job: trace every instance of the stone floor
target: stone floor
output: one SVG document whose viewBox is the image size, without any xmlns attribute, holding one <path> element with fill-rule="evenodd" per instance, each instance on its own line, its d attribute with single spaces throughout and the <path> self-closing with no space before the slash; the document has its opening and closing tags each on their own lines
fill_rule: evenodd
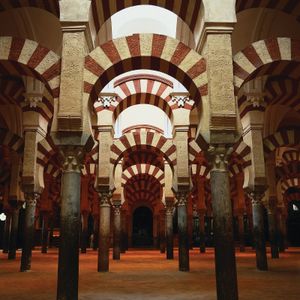
<svg viewBox="0 0 300 300">
<path fill-rule="evenodd" d="M 177 272 L 177 252 L 175 261 L 167 261 L 164 255 L 155 250 L 132 250 L 123 255 L 121 261 L 111 261 L 109 273 L 96 273 L 97 257 L 96 252 L 90 251 L 86 254 L 80 254 L 80 271 L 79 300 L 135 300 L 146 300 L 150 299 L 163 300 L 183 300 L 216 299 L 215 287 L 213 250 L 209 248 L 206 254 L 200 254 L 196 249 L 191 252 L 191 273 Z M 241 300 L 264 300 L 268 299 L 277 300 L 281 299 L 293 300 L 300 299 L 300 248 L 291 248 L 277 260 L 269 260 L 269 272 L 260 272 L 255 269 L 255 259 L 254 252 L 248 248 L 246 253 L 237 253 L 237 257 L 239 293 Z M 36 249 L 33 254 L 32 271 L 27 273 L 18 273 L 20 261 L 20 251 L 16 261 L 7 261 L 5 254 L 0 253 L 0 299 L 13 300 L 54 300 L 56 294 L 57 250 L 50 250 L 48 254 L 40 254 Z"/>
</svg>

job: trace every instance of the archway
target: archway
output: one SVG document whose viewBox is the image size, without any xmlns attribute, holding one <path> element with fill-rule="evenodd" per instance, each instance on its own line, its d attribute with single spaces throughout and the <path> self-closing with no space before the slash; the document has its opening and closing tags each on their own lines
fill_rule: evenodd
<svg viewBox="0 0 300 300">
<path fill-rule="evenodd" d="M 137 208 L 136 208 L 133 214 L 132 238 L 133 246 L 136 247 L 149 247 L 153 246 L 153 214 L 150 208 L 149 208 L 145 206 L 141 206 Z"/>
</svg>

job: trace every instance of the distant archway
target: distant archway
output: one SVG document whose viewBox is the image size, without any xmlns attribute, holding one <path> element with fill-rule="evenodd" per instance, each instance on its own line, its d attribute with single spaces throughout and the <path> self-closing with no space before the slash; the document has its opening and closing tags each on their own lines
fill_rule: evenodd
<svg viewBox="0 0 300 300">
<path fill-rule="evenodd" d="M 153 246 L 153 214 L 150 208 L 149 208 L 145 206 L 140 206 L 134 210 L 133 215 L 132 238 L 133 246 L 136 247 L 149 247 Z"/>
</svg>

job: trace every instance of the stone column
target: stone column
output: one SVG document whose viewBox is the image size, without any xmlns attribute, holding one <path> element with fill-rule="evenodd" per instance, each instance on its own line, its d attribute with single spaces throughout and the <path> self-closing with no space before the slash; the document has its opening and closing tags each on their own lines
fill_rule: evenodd
<svg viewBox="0 0 300 300">
<path fill-rule="evenodd" d="M 165 210 L 163 209 L 164 210 L 160 210 L 159 222 L 160 222 L 159 228 L 159 232 L 160 240 L 159 238 L 160 244 L 160 253 L 165 253 L 166 251 L 166 234 L 165 229 L 166 231 L 165 220 Z"/>
<path fill-rule="evenodd" d="M 263 196 L 263 193 L 258 191 L 254 191 L 249 194 L 251 198 L 252 202 L 253 227 L 253 234 L 256 253 L 256 265 L 258 270 L 262 270 L 263 271 L 268 270 L 267 258 L 266 251 L 265 234 L 264 229 L 264 224 L 263 205 L 261 201 Z"/>
<path fill-rule="evenodd" d="M 283 209 L 279 209 L 278 216 L 278 220 L 279 234 L 278 232 L 279 238 L 278 237 L 279 243 L 279 250 L 280 252 L 284 252 L 286 248 L 286 218 L 284 214 L 283 213 Z"/>
<path fill-rule="evenodd" d="M 11 218 L 12 220 L 11 212 L 7 212 L 7 211 L 5 212 L 6 216 L 5 224 L 4 228 L 3 243 L 3 253 L 8 253 L 9 249 L 10 232 L 11 230 Z"/>
<path fill-rule="evenodd" d="M 15 259 L 16 257 L 17 241 L 18 235 L 19 217 L 19 208 L 18 204 L 15 204 L 12 213 L 11 228 L 10 235 L 9 246 L 8 259 Z"/>
<path fill-rule="evenodd" d="M 153 244 L 155 249 L 159 249 L 159 215 L 153 215 Z"/>
<path fill-rule="evenodd" d="M 121 211 L 121 243 L 120 248 L 121 253 L 125 253 L 126 251 L 127 238 L 126 227 L 126 211 L 122 210 Z"/>
<path fill-rule="evenodd" d="M 198 212 L 199 220 L 199 228 L 200 246 L 200 251 L 201 253 L 205 253 L 205 213 L 201 211 Z"/>
<path fill-rule="evenodd" d="M 82 212 L 81 217 L 81 242 L 80 240 L 81 248 L 81 253 L 86 253 L 88 240 L 88 212 Z"/>
<path fill-rule="evenodd" d="M 133 214 L 131 213 L 132 214 L 128 214 L 127 216 L 127 220 L 128 236 L 128 248 L 131 248 L 132 246 L 132 230 L 133 230 L 132 226 L 133 218 Z"/>
<path fill-rule="evenodd" d="M 113 238 L 113 259 L 116 260 L 120 260 L 121 246 L 121 200 L 114 200 L 113 203 L 114 220 L 113 225 L 114 225 Z"/>
<path fill-rule="evenodd" d="M 239 242 L 240 252 L 245 252 L 245 238 L 244 221 L 244 217 L 243 213 L 239 213 L 237 216 L 238 226 L 238 230 Z"/>
<path fill-rule="evenodd" d="M 173 217 L 174 205 L 174 201 L 172 200 L 166 200 L 166 251 L 166 258 L 168 259 L 172 259 L 174 258 L 173 243 Z"/>
<path fill-rule="evenodd" d="M 35 193 L 26 193 L 25 196 L 26 207 L 25 210 L 25 216 L 23 236 L 23 245 L 21 259 L 21 264 L 20 271 L 23 272 L 29 271 L 31 268 L 31 262 L 32 250 L 34 243 L 34 237 L 35 229 L 34 227 L 35 213 L 37 201 L 39 197 L 39 194 Z"/>
<path fill-rule="evenodd" d="M 43 216 L 42 233 L 42 239 L 41 237 L 42 242 L 42 246 L 41 253 L 47 253 L 48 245 L 49 234 L 48 230 L 49 226 L 49 212 L 45 212 L 41 215 Z"/>
<path fill-rule="evenodd" d="M 238 299 L 237 276 L 233 231 L 232 206 L 231 203 L 227 159 L 231 149 L 223 145 L 217 145 L 219 146 L 209 148 L 210 160 L 212 167 L 210 174 L 211 192 L 212 198 L 214 238 L 215 242 L 215 268 L 216 272 L 217 294 L 218 299 L 234 300 Z"/>
<path fill-rule="evenodd" d="M 93 218 L 93 238 L 94 236 L 93 241 L 93 250 L 97 250 L 98 249 L 99 239 L 99 215 L 94 215 Z"/>
<path fill-rule="evenodd" d="M 98 272 L 108 272 L 109 270 L 109 258 L 110 236 L 110 202 L 111 194 L 108 190 L 107 192 L 99 192 L 100 200 L 100 211 L 99 234 L 99 238 L 98 259 Z"/>
<path fill-rule="evenodd" d="M 83 147 L 77 146 L 62 146 L 61 149 L 63 153 L 64 159 L 62 181 L 61 200 L 60 233 L 60 239 L 58 267 L 57 300 L 74 300 L 78 299 L 78 284 L 79 262 L 79 243 L 80 221 L 80 166 L 82 155 L 81 151 Z"/>
<path fill-rule="evenodd" d="M 179 259 L 179 271 L 189 271 L 189 248 L 188 231 L 187 208 L 188 195 L 188 191 L 178 191 L 176 194 L 177 201 L 178 221 L 178 237 Z"/>
<path fill-rule="evenodd" d="M 278 236 L 277 232 L 277 228 L 275 211 L 275 207 L 274 207 L 272 199 L 269 199 L 269 203 L 266 208 L 267 208 L 268 219 L 269 239 L 271 251 L 271 258 L 275 259 L 278 258 L 279 258 L 279 252 L 277 236 Z"/>
</svg>

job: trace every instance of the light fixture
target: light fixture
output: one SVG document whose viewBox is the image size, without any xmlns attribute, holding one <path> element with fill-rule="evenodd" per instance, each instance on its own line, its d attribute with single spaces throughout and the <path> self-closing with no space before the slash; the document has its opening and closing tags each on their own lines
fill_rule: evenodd
<svg viewBox="0 0 300 300">
<path fill-rule="evenodd" d="M 297 207 L 294 203 L 292 206 L 293 207 L 293 211 L 299 211 L 298 205 Z"/>
<path fill-rule="evenodd" d="M 3 213 L 1 213 L 0 216 L 0 221 L 5 221 L 6 219 L 6 215 Z"/>
</svg>

